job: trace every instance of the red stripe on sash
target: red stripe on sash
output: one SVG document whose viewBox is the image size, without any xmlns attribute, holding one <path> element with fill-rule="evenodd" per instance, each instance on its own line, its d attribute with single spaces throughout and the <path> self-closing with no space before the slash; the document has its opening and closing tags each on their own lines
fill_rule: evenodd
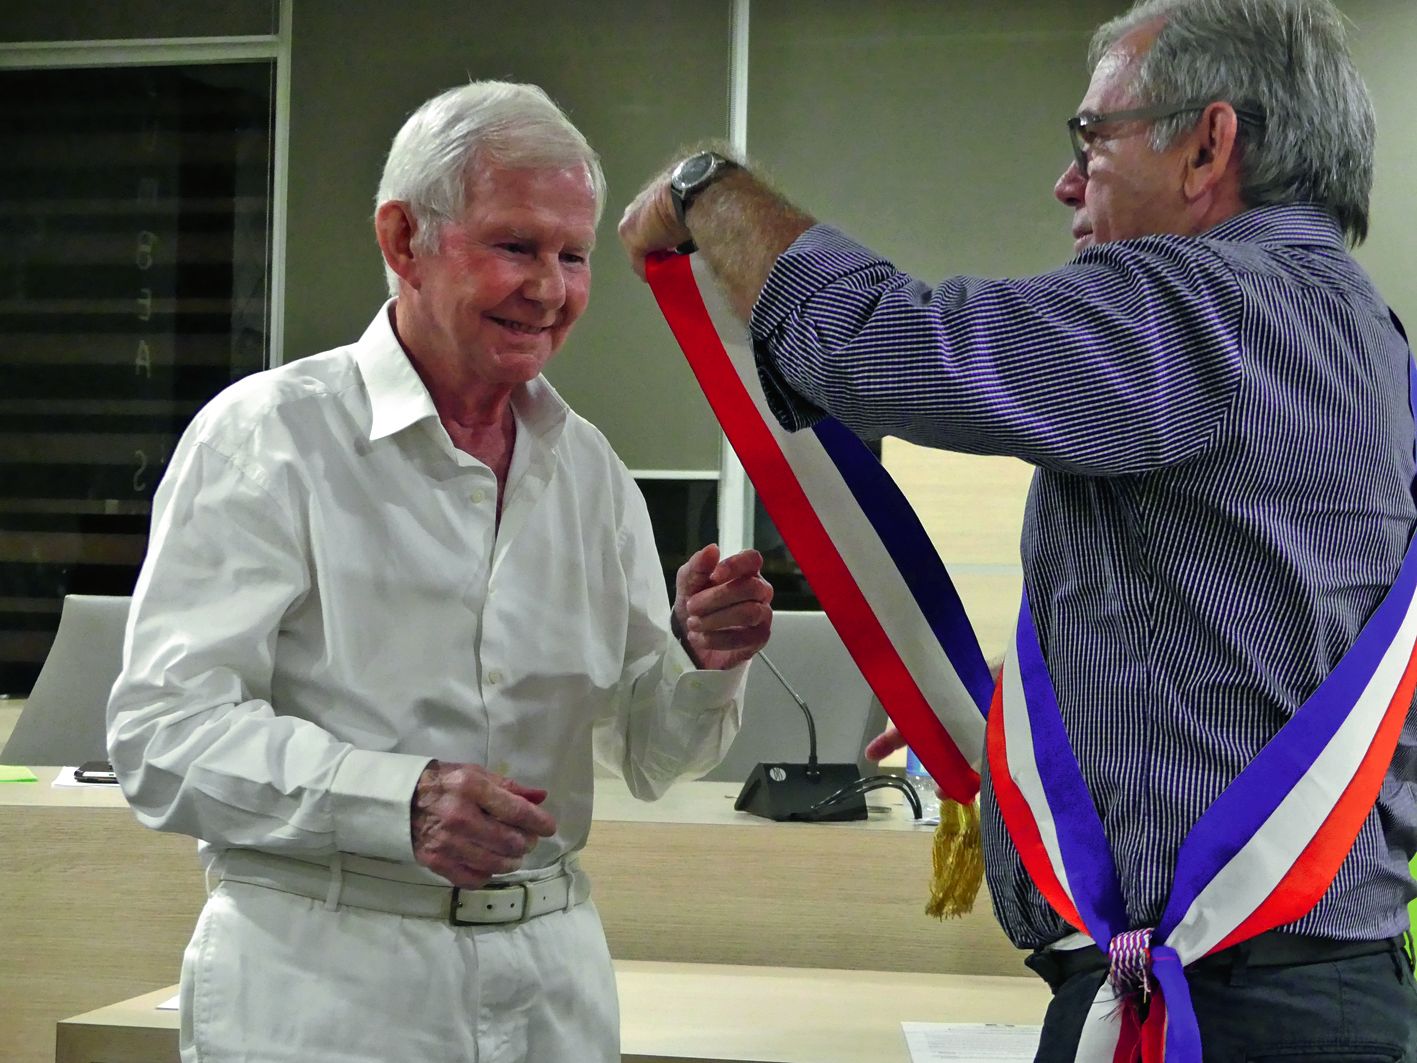
<svg viewBox="0 0 1417 1063">
<path fill-rule="evenodd" d="M 895 724 L 945 794 L 959 803 L 970 803 L 978 792 L 979 776 L 955 746 L 880 623 L 818 517 L 772 432 L 756 413 L 754 401 L 732 365 L 697 286 L 688 256 L 653 256 L 645 263 L 657 301 L 722 427 L 784 536 L 794 533 L 787 543 L 841 638 Z"/>
<path fill-rule="evenodd" d="M 1165 1060 L 1165 1044 L 1167 1029 L 1167 1012 L 1164 995 L 1155 992 L 1150 998 L 1148 1014 L 1141 1032 L 1141 1059 L 1146 1063 Z"/>
<path fill-rule="evenodd" d="M 997 684 L 986 725 L 986 749 L 995 799 L 1003 816 L 1010 836 L 1033 882 L 1059 915 L 1083 933 L 1089 933 L 1075 906 L 1057 876 L 1030 807 L 1009 772 L 1004 729 L 1003 687 L 1002 680 Z"/>
<path fill-rule="evenodd" d="M 1378 730 L 1352 779 L 1316 834 L 1266 900 L 1211 951 L 1217 951 L 1306 915 L 1326 892 L 1351 849 L 1364 821 L 1373 807 L 1391 761 L 1417 686 L 1417 646 L 1414 650 Z"/>
<path fill-rule="evenodd" d="M 1141 1056 L 1141 1049 L 1143 1028 L 1136 1007 L 1128 1002 L 1117 1000 L 1115 1006 L 1119 1009 L 1117 1039 L 1113 1050 L 1112 1063 L 1135 1063 Z"/>
</svg>

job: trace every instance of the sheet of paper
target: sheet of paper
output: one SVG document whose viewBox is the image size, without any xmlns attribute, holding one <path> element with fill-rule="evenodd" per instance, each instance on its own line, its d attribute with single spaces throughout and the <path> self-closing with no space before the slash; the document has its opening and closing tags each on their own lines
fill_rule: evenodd
<svg viewBox="0 0 1417 1063">
<path fill-rule="evenodd" d="M 38 778 L 26 767 L 0 765 L 0 783 L 9 782 L 35 782 Z"/>
<path fill-rule="evenodd" d="M 980 1063 L 998 1061 L 1031 1063 L 1036 1054 L 1041 1034 L 1041 1026 L 979 1023 L 974 1024 L 901 1022 L 912 1063 L 940 1063 L 966 1061 Z"/>
<path fill-rule="evenodd" d="M 77 766 L 60 766 L 52 784 L 53 788 L 83 788 L 98 785 L 80 782 L 73 777 Z"/>
<path fill-rule="evenodd" d="M 180 995 L 175 995 L 170 998 L 161 1002 L 156 1005 L 156 1010 L 162 1010 L 175 1011 L 180 1010 Z"/>
</svg>

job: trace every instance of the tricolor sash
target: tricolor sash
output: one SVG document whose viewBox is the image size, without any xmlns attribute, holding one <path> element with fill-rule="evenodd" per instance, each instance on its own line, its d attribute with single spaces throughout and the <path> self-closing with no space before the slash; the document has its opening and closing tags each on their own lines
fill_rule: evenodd
<svg viewBox="0 0 1417 1063">
<path fill-rule="evenodd" d="M 858 667 L 890 717 L 942 791 L 964 805 L 978 792 L 986 713 L 994 684 L 954 586 L 913 510 L 874 455 L 839 422 L 826 417 L 810 431 L 788 433 L 770 413 L 744 329 L 728 309 L 711 280 L 700 284 L 694 273 L 701 256 L 655 255 L 647 262 L 647 277 L 668 323 L 763 504 Z"/>
<path fill-rule="evenodd" d="M 1390 590 L 1329 676 L 1192 827 L 1179 850 L 1170 897 L 1156 928 L 1130 928 L 1110 847 L 1067 736 L 1025 594 L 1003 672 L 987 715 L 987 754 L 997 807 L 1031 877 L 1055 911 L 1108 952 L 1112 968 L 1089 1013 L 1077 1059 L 1103 1061 L 1136 1059 L 1201 1063 L 1200 1039 L 1184 970 L 1187 963 L 1305 915 L 1328 889 L 1377 797 L 1417 687 L 1417 551 L 1414 539 Z M 958 801 L 969 801 L 978 787 L 980 712 L 990 681 L 964 610 L 918 520 L 876 459 L 838 423 L 827 418 L 810 432 L 786 433 L 768 409 L 742 326 L 724 306 L 711 279 L 699 284 L 689 255 L 652 257 L 646 272 L 657 299 L 745 470 L 854 659 L 891 717 L 943 790 Z M 1413 409 L 1417 412 L 1417 370 L 1409 370 Z M 1150 999 L 1144 1022 L 1139 1018 L 1138 998 Z"/>
</svg>

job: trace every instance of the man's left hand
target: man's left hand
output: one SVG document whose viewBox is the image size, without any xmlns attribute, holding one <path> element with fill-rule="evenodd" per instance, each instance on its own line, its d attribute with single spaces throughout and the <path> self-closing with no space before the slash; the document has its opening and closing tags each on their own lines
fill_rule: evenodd
<svg viewBox="0 0 1417 1063">
<path fill-rule="evenodd" d="M 670 171 L 666 170 L 654 177 L 627 207 L 618 226 L 619 237 L 631 261 L 632 267 L 641 280 L 645 279 L 645 258 L 650 253 L 676 247 L 691 239 L 691 233 L 676 217 L 669 188 Z"/>
<path fill-rule="evenodd" d="M 747 550 L 722 560 L 718 546 L 714 543 L 696 552 L 677 572 L 674 626 L 688 653 L 702 669 L 728 669 L 750 658 L 768 642 L 771 627 L 773 587 L 761 576 L 762 556 L 757 550 Z"/>
</svg>

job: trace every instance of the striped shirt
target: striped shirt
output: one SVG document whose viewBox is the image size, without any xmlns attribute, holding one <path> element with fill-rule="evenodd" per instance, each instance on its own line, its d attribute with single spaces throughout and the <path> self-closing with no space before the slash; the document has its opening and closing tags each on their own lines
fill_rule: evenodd
<svg viewBox="0 0 1417 1063">
<path fill-rule="evenodd" d="M 1154 926 L 1163 911 L 1179 845 L 1193 823 L 1331 670 L 1391 584 L 1414 526 L 1414 426 L 1408 398 L 1408 351 L 1371 282 L 1349 254 L 1331 216 L 1308 205 L 1248 210 L 1198 237 L 1156 236 L 1092 246 L 1058 271 L 1026 279 L 950 278 L 931 290 L 828 226 L 811 228 L 778 261 L 755 308 L 750 326 L 771 406 L 786 427 L 803 427 L 827 410 L 864 438 L 896 435 L 918 444 L 972 453 L 1013 455 L 1036 465 L 1020 543 L 1024 576 L 1064 722 L 1110 843 L 1133 927 Z M 1334 884 L 1311 913 L 1284 929 L 1342 939 L 1372 939 L 1401 933 L 1414 889 L 1407 864 L 1417 845 L 1417 716 L 1410 715 L 1387 780 Z M 1035 948 L 1071 931 L 1030 882 L 997 812 L 986 773 L 981 800 L 988 879 L 997 917 L 1017 946 Z"/>
</svg>

